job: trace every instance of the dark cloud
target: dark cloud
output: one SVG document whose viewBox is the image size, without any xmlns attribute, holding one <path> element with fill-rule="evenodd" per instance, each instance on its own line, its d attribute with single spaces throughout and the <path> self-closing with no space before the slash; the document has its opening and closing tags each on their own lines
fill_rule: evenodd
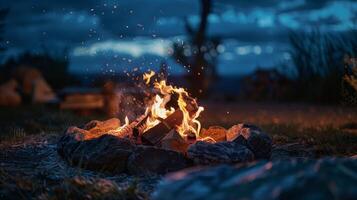
<svg viewBox="0 0 357 200">
<path fill-rule="evenodd" d="M 307 11 L 312 10 L 320 9 L 322 8 L 331 2 L 335 1 L 333 0 L 305 0 L 304 3 L 300 4 L 296 6 L 279 10 L 280 13 L 297 12 Z M 354 0 L 350 0 L 351 2 Z"/>
<path fill-rule="evenodd" d="M 130 38 L 135 36 L 168 37 L 184 34 L 183 18 L 189 16 L 198 16 L 200 7 L 199 0 L 123 0 L 119 1 L 91 0 L 82 1 L 78 0 L 50 0 L 46 1 L 40 0 L 18 0 L 16 1 L 0 1 L 0 7 L 10 8 L 10 13 L 8 17 L 6 31 L 6 38 L 9 42 L 9 48 L 26 49 L 32 49 L 44 45 L 58 47 L 71 47 L 86 44 L 93 41 L 112 39 Z M 307 0 L 303 1 L 295 0 L 252 0 L 248 1 L 226 0 L 214 0 L 214 12 L 219 20 L 210 24 L 210 34 L 216 34 L 222 37 L 230 37 L 245 41 L 283 40 L 286 34 L 286 30 L 290 24 L 312 24 L 311 20 L 304 17 L 299 17 L 299 12 L 304 13 L 310 10 L 318 10 L 328 5 L 333 0 Z M 321 24 L 334 25 L 341 23 L 340 19 L 333 16 L 324 16 L 312 22 Z M 268 26 L 262 26 L 261 20 L 269 17 L 273 18 Z M 226 22 L 223 16 L 230 10 L 234 16 Z M 284 24 L 280 18 L 283 13 L 285 15 Z M 167 23 L 160 24 L 163 20 Z"/>
</svg>

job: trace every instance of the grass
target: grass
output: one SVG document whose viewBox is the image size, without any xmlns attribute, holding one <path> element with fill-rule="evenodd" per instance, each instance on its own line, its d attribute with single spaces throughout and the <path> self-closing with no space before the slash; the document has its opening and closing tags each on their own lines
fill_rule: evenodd
<svg viewBox="0 0 357 200">
<path fill-rule="evenodd" d="M 0 108 L 0 141 L 11 141 L 20 139 L 26 136 L 32 135 L 36 135 L 41 134 L 46 135 L 62 133 L 64 130 L 70 126 L 83 124 L 95 118 L 97 119 L 101 119 L 104 117 L 100 115 L 88 116 L 80 116 L 68 111 L 61 111 L 55 108 L 51 108 L 39 105 L 29 105 L 15 108 L 3 107 Z"/>
<path fill-rule="evenodd" d="M 314 128 L 302 128 L 297 125 L 279 124 L 270 124 L 268 125 L 263 125 L 261 126 L 265 131 L 271 135 L 275 144 L 284 143 L 297 142 L 314 146 L 315 152 L 317 157 L 328 156 L 351 156 L 357 154 L 357 131 L 348 131 L 343 129 L 330 126 Z"/>
</svg>

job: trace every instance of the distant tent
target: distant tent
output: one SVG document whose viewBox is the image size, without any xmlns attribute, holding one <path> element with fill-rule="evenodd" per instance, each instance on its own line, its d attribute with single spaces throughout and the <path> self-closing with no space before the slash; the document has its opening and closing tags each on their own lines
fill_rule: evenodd
<svg viewBox="0 0 357 200">
<path fill-rule="evenodd" d="M 14 74 L 15 78 L 19 81 L 22 86 L 22 90 L 23 94 L 27 95 L 31 95 L 33 89 L 33 85 L 34 81 L 40 78 L 42 78 L 42 76 L 41 72 L 37 69 L 31 67 L 25 66 L 20 66 L 15 70 Z"/>
<path fill-rule="evenodd" d="M 7 82 L 1 85 L 0 86 L 0 106 L 16 106 L 20 105 L 22 100 L 20 95 L 16 90 L 18 83 L 16 80 L 12 79 Z"/>
<path fill-rule="evenodd" d="M 32 102 L 35 103 L 44 103 L 56 100 L 56 96 L 52 89 L 46 81 L 41 77 L 42 78 L 35 79 L 33 83 L 32 98 Z"/>
<path fill-rule="evenodd" d="M 24 65 L 19 67 L 15 70 L 14 75 L 21 85 L 22 93 L 25 97 L 30 97 L 32 101 L 32 103 L 44 103 L 56 100 L 56 95 L 53 91 L 51 87 L 44 78 L 42 74 L 38 69 Z"/>
</svg>

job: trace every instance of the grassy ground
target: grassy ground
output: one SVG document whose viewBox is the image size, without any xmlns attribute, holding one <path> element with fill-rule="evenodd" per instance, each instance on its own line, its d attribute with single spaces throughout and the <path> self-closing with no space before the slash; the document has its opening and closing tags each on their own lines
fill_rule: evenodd
<svg viewBox="0 0 357 200">
<path fill-rule="evenodd" d="M 58 156 L 55 147 L 45 146 L 41 148 L 41 141 L 38 147 L 34 148 L 34 144 L 26 145 L 31 143 L 31 138 L 53 138 L 54 143 L 58 136 L 68 127 L 74 125 L 78 126 L 94 119 L 104 120 L 105 116 L 98 114 L 84 117 L 73 113 L 43 106 L 23 106 L 16 108 L 0 108 L 0 199 L 82 199 L 86 198 L 99 199 L 147 199 L 160 179 L 156 177 L 144 177 L 140 179 L 123 175 L 115 176 L 96 173 L 71 167 Z M 298 143 L 314 147 L 316 156 L 351 156 L 357 154 L 357 118 L 355 110 L 351 109 L 331 107 L 313 107 L 302 105 L 245 104 L 241 103 L 230 104 L 213 102 L 204 103 L 205 109 L 201 117 L 203 127 L 218 125 L 228 128 L 233 125 L 242 122 L 256 124 L 272 136 L 275 145 L 289 143 Z"/>
<path fill-rule="evenodd" d="M 0 140 L 9 142 L 10 141 L 14 141 L 21 140 L 24 136 L 33 135 L 55 135 L 61 133 L 70 126 L 77 125 L 77 126 L 87 122 L 92 119 L 104 119 L 104 116 L 96 114 L 91 116 L 80 116 L 72 112 L 66 111 L 61 111 L 57 109 L 46 106 L 36 105 L 30 105 L 13 108 L 9 107 L 0 107 Z"/>
<path fill-rule="evenodd" d="M 205 111 L 202 114 L 202 118 L 203 126 L 218 125 L 228 128 L 235 124 L 244 122 L 258 125 L 266 132 L 272 136 L 275 144 L 297 142 L 309 145 L 314 146 L 315 152 L 318 157 L 331 155 L 338 156 L 349 156 L 357 154 L 357 107 L 326 106 L 303 104 L 267 103 L 254 103 L 240 102 L 230 103 L 204 102 Z"/>
<path fill-rule="evenodd" d="M 203 127 L 214 125 L 218 125 L 228 128 L 233 125 L 242 122 L 255 124 L 261 127 L 274 138 L 274 144 L 296 142 L 313 145 L 318 156 L 332 155 L 343 156 L 349 156 L 357 154 L 357 112 L 356 108 L 349 108 L 326 106 L 315 106 L 299 104 L 273 104 L 241 103 L 230 103 L 204 102 L 205 111 L 202 114 L 201 120 Z M 29 106 L 14 108 L 0 108 L 0 139 L 1 143 L 22 140 L 25 136 L 32 135 L 56 135 L 61 133 L 68 127 L 74 125 L 81 125 L 93 119 L 105 119 L 105 116 L 98 114 L 87 116 L 80 116 L 74 113 L 44 106 Z"/>
</svg>

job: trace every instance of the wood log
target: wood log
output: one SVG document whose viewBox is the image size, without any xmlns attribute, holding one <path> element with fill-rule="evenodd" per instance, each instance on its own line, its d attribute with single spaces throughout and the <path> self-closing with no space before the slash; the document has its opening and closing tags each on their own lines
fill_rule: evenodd
<svg viewBox="0 0 357 200">
<path fill-rule="evenodd" d="M 143 144 L 152 145 L 159 145 L 160 141 L 173 129 L 180 125 L 182 122 L 183 118 L 183 114 L 181 110 L 176 108 L 175 112 L 170 115 L 166 118 L 164 119 L 158 124 L 152 128 L 141 134 L 141 140 Z M 187 104 L 186 108 L 190 114 L 191 116 L 197 112 L 198 108 L 198 107 L 194 100 L 191 98 L 187 98 Z"/>
<path fill-rule="evenodd" d="M 175 129 L 172 129 L 160 142 L 160 148 L 180 152 L 184 154 L 186 154 L 189 143 L 184 139 L 182 137 Z"/>
<path fill-rule="evenodd" d="M 162 138 L 163 138 L 174 128 L 182 123 L 183 115 L 182 111 L 178 109 L 173 113 L 163 120 L 158 124 L 144 133 L 142 134 L 141 139 L 143 144 L 152 145 L 158 145 Z"/>
</svg>

